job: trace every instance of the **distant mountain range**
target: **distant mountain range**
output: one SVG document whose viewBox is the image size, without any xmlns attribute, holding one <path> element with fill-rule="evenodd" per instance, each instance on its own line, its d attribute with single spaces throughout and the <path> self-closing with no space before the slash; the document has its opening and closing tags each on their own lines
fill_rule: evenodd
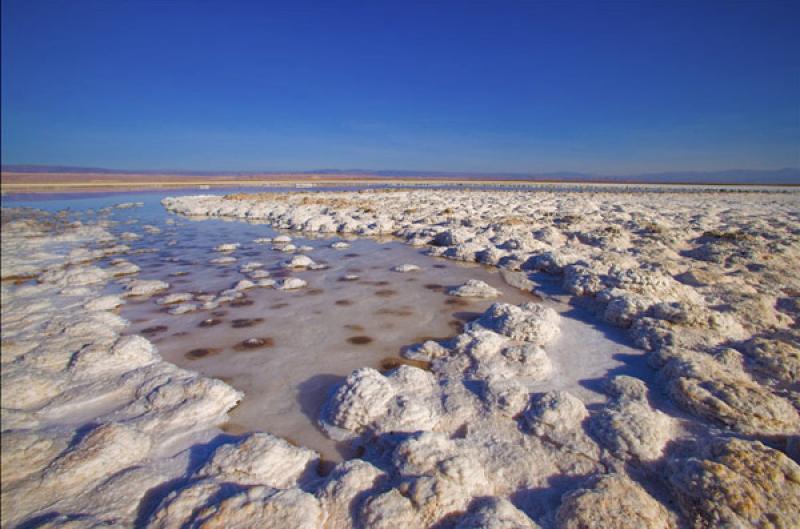
<svg viewBox="0 0 800 529">
<path fill-rule="evenodd" d="M 250 178 L 266 175 L 304 175 L 359 176 L 378 178 L 483 179 L 495 179 L 529 181 L 572 181 L 605 182 L 668 183 L 711 183 L 746 184 L 800 185 L 800 168 L 786 168 L 774 170 L 753 170 L 749 169 L 716 171 L 683 171 L 648 173 L 629 175 L 605 175 L 575 172 L 523 173 L 486 173 L 386 170 L 342 169 L 323 169 L 307 171 L 194 171 L 152 170 L 124 170 L 88 167 L 37 165 L 2 165 L 2 172 L 43 174 L 50 173 L 129 175 L 166 174 L 179 176 L 208 177 L 232 176 Z"/>
</svg>

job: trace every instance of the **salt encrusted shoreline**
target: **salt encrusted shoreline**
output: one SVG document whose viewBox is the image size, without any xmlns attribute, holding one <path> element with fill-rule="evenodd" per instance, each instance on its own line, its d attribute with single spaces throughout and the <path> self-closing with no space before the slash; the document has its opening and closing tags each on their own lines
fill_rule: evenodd
<svg viewBox="0 0 800 529">
<path fill-rule="evenodd" d="M 109 523 L 154 527 L 537 527 L 531 516 L 545 528 L 800 525 L 800 467 L 796 462 L 800 429 L 798 388 L 800 205 L 797 195 L 574 194 L 423 191 L 170 198 L 162 201 L 169 210 L 186 215 L 265 219 L 276 227 L 317 232 L 396 235 L 437 255 L 501 266 L 512 280 L 525 287 L 526 272 L 542 271 L 562 278 L 564 288 L 610 323 L 627 328 L 647 354 L 671 399 L 696 418 L 674 418 L 653 408 L 648 397 L 655 389 L 635 378 L 620 376 L 607 380 L 608 402 L 590 411 L 576 396 L 559 391 L 530 396 L 525 383 L 551 376 L 547 344 L 559 334 L 559 316 L 542 305 L 494 305 L 453 340 L 421 344 L 408 355 L 431 362 L 430 372 L 406 365 L 386 374 L 367 368 L 354 371 L 321 412 L 321 422 L 334 435 L 363 444 L 363 458 L 341 463 L 324 479 L 317 474 L 317 454 L 263 433 L 232 439 L 189 464 L 182 448 L 203 440 L 240 396 L 233 388 L 164 363 L 144 338 L 118 338 L 124 322 L 112 312 L 119 300 L 97 297 L 112 272 L 85 263 L 108 253 L 124 253 L 100 226 L 64 226 L 59 254 L 44 255 L 54 230 L 34 221 L 3 223 L 3 276 L 39 276 L 39 285 L 3 289 L 3 525 L 95 527 Z M 107 239 L 107 249 L 65 251 Z"/>
</svg>

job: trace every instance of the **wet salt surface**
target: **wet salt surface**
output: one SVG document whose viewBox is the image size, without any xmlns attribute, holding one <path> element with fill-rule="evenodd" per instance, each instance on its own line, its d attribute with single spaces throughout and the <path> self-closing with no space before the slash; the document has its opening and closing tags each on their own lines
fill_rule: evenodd
<svg viewBox="0 0 800 529">
<path fill-rule="evenodd" d="M 52 209 L 95 210 L 121 201 L 144 201 L 145 207 L 111 211 L 110 219 L 120 222 L 110 230 L 115 233 L 134 232 L 142 238 L 124 242 L 134 250 L 126 258 L 142 268 L 136 279 L 161 279 L 170 283 L 171 289 L 147 300 L 129 298 L 121 314 L 132 323 L 127 332 L 148 337 L 167 361 L 221 379 L 245 393 L 245 399 L 230 413 L 231 421 L 222 427 L 228 432 L 267 431 L 320 452 L 325 459 L 335 461 L 351 456 L 347 446 L 330 441 L 317 426 L 318 411 L 332 389 L 356 368 L 367 366 L 379 368 L 397 366 L 402 348 L 425 340 L 451 337 L 494 302 L 523 303 L 535 297 L 506 284 L 494 269 L 423 255 L 422 251 L 392 240 L 348 239 L 351 247 L 337 251 L 329 246 L 340 237 L 316 239 L 291 234 L 294 245 L 314 247 L 305 254 L 328 267 L 321 270 L 287 270 L 280 265 L 295 255 L 273 250 L 271 244 L 254 244 L 254 239 L 279 235 L 267 225 L 214 219 L 189 220 L 166 213 L 158 202 L 164 195 L 129 193 L 115 196 L 21 204 Z M 600 383 L 611 371 L 648 376 L 640 352 L 628 346 L 621 332 L 600 323 L 586 312 L 552 298 L 544 301 L 562 314 L 561 335 L 546 348 L 557 371 L 550 380 L 529 384 L 532 392 L 569 389 L 588 403 L 601 401 Z M 258 287 L 244 292 L 245 297 L 212 310 L 171 316 L 156 300 L 168 293 L 216 294 L 248 276 L 238 269 L 252 260 L 263 263 L 271 278 L 298 277 L 308 282 L 308 287 L 293 292 Z M 469 279 L 480 279 L 501 291 L 503 296 L 492 300 L 451 297 L 446 290 Z M 405 263 L 421 266 L 420 272 L 396 273 L 390 268 Z M 234 252 L 220 253 L 212 250 L 222 243 L 241 243 Z M 232 255 L 237 261 L 223 265 L 210 264 L 210 259 Z M 148 224 L 158 227 L 162 233 L 147 233 L 142 227 Z M 547 291 L 557 293 L 559 288 L 542 282 Z M 123 285 L 115 284 L 108 291 L 121 293 Z M 357 280 L 343 280 L 348 273 L 360 276 Z"/>
<path fill-rule="evenodd" d="M 327 248 L 333 240 L 295 239 L 295 243 L 316 247 L 306 254 L 318 262 L 327 264 L 327 269 L 288 272 L 279 266 L 288 256 L 267 246 L 244 244 L 230 255 L 254 254 L 249 257 L 265 264 L 272 277 L 288 275 L 306 280 L 309 286 L 292 292 L 259 287 L 245 291 L 247 304 L 226 303 L 217 309 L 175 316 L 164 313 L 154 299 L 123 306 L 122 315 L 133 322 L 128 332 L 136 334 L 160 326 L 167 327 L 149 335 L 165 359 L 183 367 L 222 379 L 246 394 L 244 401 L 231 412 L 231 421 L 223 428 L 234 434 L 252 430 L 268 431 L 319 451 L 326 459 L 336 460 L 347 454 L 346 446 L 337 447 L 315 426 L 318 413 L 330 390 L 353 370 L 365 366 L 379 368 L 387 360 L 399 361 L 403 347 L 430 339 L 443 339 L 457 334 L 463 325 L 485 310 L 494 301 L 448 297 L 446 290 L 471 278 L 482 279 L 505 292 L 498 301 L 517 303 L 532 300 L 532 296 L 504 284 L 499 274 L 479 266 L 435 260 L 398 242 L 354 240 L 347 252 Z M 236 264 L 219 268 L 200 263 L 191 267 L 185 283 L 174 286 L 170 291 L 215 292 L 224 290 L 246 276 L 239 273 Z M 158 264 L 157 254 L 133 260 L 143 268 L 141 278 L 169 280 L 169 267 L 150 268 Z M 424 270 L 405 274 L 389 270 L 399 263 L 417 264 Z M 341 281 L 346 274 L 358 274 L 358 280 Z M 260 236 L 269 236 L 267 226 L 259 228 Z M 200 221 L 209 228 L 219 221 Z"/>
</svg>

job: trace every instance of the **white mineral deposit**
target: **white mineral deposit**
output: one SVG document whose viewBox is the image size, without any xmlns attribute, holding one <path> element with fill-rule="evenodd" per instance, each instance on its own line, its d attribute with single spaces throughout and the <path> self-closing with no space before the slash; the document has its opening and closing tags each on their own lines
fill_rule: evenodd
<svg viewBox="0 0 800 529">
<path fill-rule="evenodd" d="M 419 527 L 492 528 L 619 528 L 800 527 L 800 272 L 800 195 L 796 192 L 598 186 L 558 190 L 419 189 L 327 191 L 193 196 L 135 195 L 116 205 L 110 196 L 67 210 L 2 207 L 2 527 L 257 527 L 326 529 Z"/>
</svg>

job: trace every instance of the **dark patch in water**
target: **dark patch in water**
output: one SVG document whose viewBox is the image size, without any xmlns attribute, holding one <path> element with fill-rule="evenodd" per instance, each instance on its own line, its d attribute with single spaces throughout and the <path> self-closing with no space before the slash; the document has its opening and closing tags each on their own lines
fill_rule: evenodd
<svg viewBox="0 0 800 529">
<path fill-rule="evenodd" d="M 434 264 L 433 267 L 439 269 L 443 269 L 447 268 L 447 265 L 443 264 Z"/>
<path fill-rule="evenodd" d="M 428 283 L 424 285 L 423 285 L 426 289 L 434 291 L 442 291 L 444 287 L 443 285 L 434 283 Z"/>
<path fill-rule="evenodd" d="M 190 351 L 184 354 L 185 358 L 190 360 L 194 360 L 211 356 L 216 355 L 219 351 L 218 349 L 206 348 L 197 348 Z"/>
<path fill-rule="evenodd" d="M 307 296 L 311 296 L 323 294 L 326 291 L 323 289 L 316 288 L 314 289 L 309 289 L 305 291 L 305 295 Z"/>
<path fill-rule="evenodd" d="M 270 337 L 260 337 L 258 338 L 250 338 L 243 341 L 234 346 L 234 349 L 238 351 L 262 348 L 270 347 L 274 347 L 274 340 Z"/>
<path fill-rule="evenodd" d="M 464 307 L 469 305 L 469 302 L 461 298 L 449 298 L 443 302 L 447 305 L 460 307 Z"/>
<path fill-rule="evenodd" d="M 219 318 L 226 316 L 228 313 L 227 311 L 223 310 L 212 311 L 211 314 L 213 316 Z"/>
<path fill-rule="evenodd" d="M 381 371 L 385 372 L 393 370 L 403 365 L 407 365 L 429 371 L 431 370 L 431 362 L 422 360 L 415 360 L 398 357 L 386 357 L 380 362 L 379 367 Z"/>
<path fill-rule="evenodd" d="M 149 336 L 169 330 L 168 327 L 164 325 L 155 325 L 157 326 L 148 327 L 139 331 L 144 335 Z"/>
<path fill-rule="evenodd" d="M 342 306 L 348 306 L 353 305 L 354 301 L 347 299 L 341 299 L 334 301 L 335 305 Z"/>
<path fill-rule="evenodd" d="M 347 339 L 347 342 L 356 345 L 365 345 L 373 342 L 373 338 L 366 336 L 354 336 Z"/>
<path fill-rule="evenodd" d="M 198 327 L 211 327 L 217 325 L 221 323 L 221 320 L 213 318 L 209 318 L 202 321 L 198 324 Z"/>
<path fill-rule="evenodd" d="M 382 315 L 388 315 L 405 317 L 410 316 L 414 314 L 413 310 L 406 308 L 399 308 L 395 309 L 389 308 L 383 308 L 376 311 L 375 314 Z"/>
<path fill-rule="evenodd" d="M 269 306 L 270 309 L 276 310 L 284 308 L 289 306 L 289 303 L 284 302 L 280 302 Z"/>
<path fill-rule="evenodd" d="M 363 269 L 358 267 L 350 267 L 345 270 L 348 273 L 354 273 L 354 274 L 363 272 Z"/>
<path fill-rule="evenodd" d="M 343 257 L 348 258 L 355 258 L 360 256 L 360 254 L 356 253 L 346 253 L 348 254 L 344 254 Z"/>
<path fill-rule="evenodd" d="M 170 274 L 170 276 L 174 277 L 178 277 L 185 276 L 189 274 L 189 272 L 185 271 L 177 271 Z"/>
<path fill-rule="evenodd" d="M 361 278 L 348 278 L 343 276 L 338 278 L 337 281 L 342 282 L 348 282 L 357 281 Z"/>
<path fill-rule="evenodd" d="M 364 327 L 362 325 L 354 324 L 348 324 L 344 325 L 344 329 L 345 328 L 352 331 L 359 332 L 364 331 Z"/>
<path fill-rule="evenodd" d="M 238 307 L 249 306 L 254 304 L 254 301 L 250 299 L 244 298 L 239 298 L 241 299 L 236 299 L 232 301 L 231 301 L 230 305 L 233 307 Z"/>
<path fill-rule="evenodd" d="M 252 257 L 258 256 L 261 254 L 257 251 L 250 251 L 246 252 L 244 252 L 241 254 L 245 256 Z"/>
<path fill-rule="evenodd" d="M 265 320 L 262 318 L 244 318 L 240 319 L 236 319 L 232 320 L 231 325 L 234 328 L 245 328 L 253 326 L 263 322 Z"/>
<path fill-rule="evenodd" d="M 381 289 L 383 290 L 378 290 L 373 293 L 378 297 L 380 297 L 384 298 L 393 296 L 397 294 L 397 291 L 389 289 Z"/>
<path fill-rule="evenodd" d="M 190 334 L 186 331 L 182 331 L 172 334 L 172 336 L 177 337 L 181 337 L 189 335 Z"/>
</svg>

